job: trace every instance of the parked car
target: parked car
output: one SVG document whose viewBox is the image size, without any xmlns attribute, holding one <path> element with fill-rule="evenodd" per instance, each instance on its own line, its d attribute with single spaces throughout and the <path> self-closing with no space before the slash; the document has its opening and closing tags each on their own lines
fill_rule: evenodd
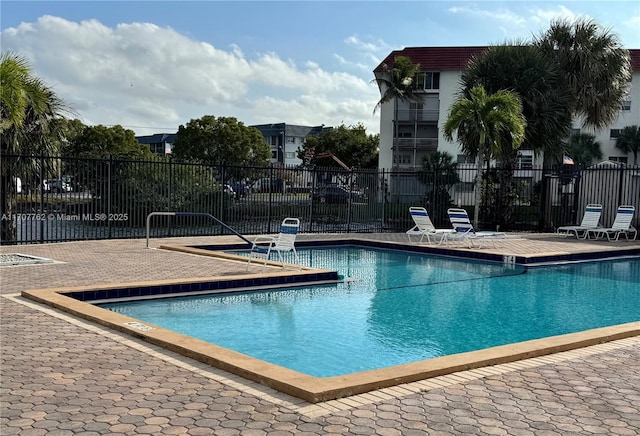
<svg viewBox="0 0 640 436">
<path fill-rule="evenodd" d="M 287 180 L 277 179 L 272 179 L 265 177 L 266 178 L 259 179 L 254 182 L 253 187 L 254 192 L 290 192 L 291 188 L 291 182 Z"/>
<path fill-rule="evenodd" d="M 244 198 L 247 196 L 248 192 L 248 187 L 243 183 L 237 183 L 233 188 L 235 194 L 235 198 L 237 199 Z"/>
<path fill-rule="evenodd" d="M 322 186 L 316 189 L 312 194 L 312 201 L 316 203 L 336 204 L 347 203 L 350 198 L 352 202 L 366 202 L 366 196 L 358 191 L 351 191 L 345 187 L 336 185 L 329 185 L 325 186 Z"/>
<path fill-rule="evenodd" d="M 74 190 L 69 183 L 61 179 L 51 179 L 47 180 L 43 180 L 43 190 L 47 192 L 58 193 L 62 193 L 71 192 Z"/>
<path fill-rule="evenodd" d="M 235 197 L 235 193 L 233 187 L 229 184 L 225 184 L 221 186 L 221 189 L 228 198 L 232 199 Z"/>
</svg>

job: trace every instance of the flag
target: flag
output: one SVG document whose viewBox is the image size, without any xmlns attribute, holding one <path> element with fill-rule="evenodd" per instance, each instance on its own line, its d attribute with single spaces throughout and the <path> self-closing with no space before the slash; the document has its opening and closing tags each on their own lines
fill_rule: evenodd
<svg viewBox="0 0 640 436">
<path fill-rule="evenodd" d="M 563 158 L 563 162 L 562 160 L 563 165 L 574 165 L 574 163 L 573 159 L 568 156 L 564 155 Z"/>
</svg>

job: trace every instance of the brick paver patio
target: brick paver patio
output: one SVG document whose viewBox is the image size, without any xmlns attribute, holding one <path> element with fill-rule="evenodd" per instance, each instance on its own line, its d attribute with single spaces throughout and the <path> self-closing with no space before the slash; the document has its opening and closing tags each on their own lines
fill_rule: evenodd
<svg viewBox="0 0 640 436">
<path fill-rule="evenodd" d="M 324 434 L 435 435 L 483 434 L 496 435 L 640 434 L 640 336 L 530 360 L 479 369 L 313 405 L 101 327 L 21 298 L 18 292 L 27 289 L 234 274 L 245 269 L 246 265 L 163 250 L 146 249 L 144 240 L 118 240 L 0 247 L 0 253 L 20 253 L 54 259 L 54 264 L 0 267 L 1 360 L 1 435 L 127 434 L 252 435 Z M 600 250 L 604 247 L 640 246 L 640 242 L 615 243 L 567 240 L 547 235 L 525 235 L 494 250 L 515 254 Z M 193 243 L 210 241 L 214 238 L 152 239 L 152 248 L 162 243 Z M 368 235 L 372 238 L 406 241 L 405 235 Z"/>
</svg>

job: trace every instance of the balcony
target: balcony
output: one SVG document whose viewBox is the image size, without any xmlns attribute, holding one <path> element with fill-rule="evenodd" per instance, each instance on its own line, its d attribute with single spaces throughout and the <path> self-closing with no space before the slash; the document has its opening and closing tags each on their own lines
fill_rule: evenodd
<svg viewBox="0 0 640 436">
<path fill-rule="evenodd" d="M 405 110 L 397 110 L 397 121 L 438 121 L 439 111 L 437 110 L 413 109 L 409 109 Z"/>
<path fill-rule="evenodd" d="M 438 139 L 436 138 L 395 138 L 393 142 L 393 149 L 398 151 L 405 150 L 413 150 L 425 152 L 433 152 L 437 151 Z"/>
</svg>

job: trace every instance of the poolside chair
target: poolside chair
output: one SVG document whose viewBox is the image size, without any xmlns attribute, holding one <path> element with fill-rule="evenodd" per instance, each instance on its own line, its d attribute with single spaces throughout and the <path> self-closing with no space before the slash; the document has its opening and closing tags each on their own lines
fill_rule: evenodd
<svg viewBox="0 0 640 436">
<path fill-rule="evenodd" d="M 600 228 L 601 227 L 599 222 L 603 208 L 601 204 L 587 204 L 582 221 L 580 225 L 572 226 L 562 226 L 557 228 L 556 233 L 565 237 L 570 236 L 572 233 L 578 239 L 586 239 L 588 230 Z"/>
<path fill-rule="evenodd" d="M 637 236 L 637 231 L 631 224 L 635 211 L 635 207 L 630 205 L 623 205 L 618 207 L 617 214 L 611 227 L 607 228 L 603 228 L 589 229 L 587 232 L 589 238 L 598 239 L 606 237 L 610 241 L 614 240 L 618 241 L 620 235 L 624 234 L 627 240 L 629 240 L 629 235 L 634 235 L 630 240 L 635 240 Z"/>
<path fill-rule="evenodd" d="M 425 235 L 429 244 L 432 244 L 432 236 L 435 243 L 437 238 L 440 243 L 446 233 L 452 233 L 454 229 L 436 229 L 431 220 L 425 208 L 421 207 L 410 207 L 409 210 L 412 218 L 415 224 L 415 226 L 406 232 L 410 243 L 411 241 L 411 235 L 420 236 L 419 242 L 423 242 Z"/>
<path fill-rule="evenodd" d="M 477 241 L 479 249 L 481 248 L 484 241 L 492 241 L 494 248 L 496 239 L 506 239 L 507 235 L 503 232 L 481 231 L 476 231 L 471 222 L 465 209 L 455 208 L 448 209 L 448 214 L 455 232 L 445 234 L 443 240 L 448 243 L 453 242 L 468 243 L 470 249 L 474 247 L 474 241 Z"/>
<path fill-rule="evenodd" d="M 254 239 L 247 266 L 247 270 L 253 259 L 257 259 L 263 261 L 263 267 L 265 266 L 272 252 L 277 252 L 279 261 L 281 262 L 284 269 L 283 253 L 292 251 L 294 255 L 295 261 L 299 266 L 299 260 L 297 252 L 295 248 L 295 242 L 301 221 L 297 218 L 285 218 L 281 224 L 280 233 L 275 236 L 259 236 Z"/>
</svg>

